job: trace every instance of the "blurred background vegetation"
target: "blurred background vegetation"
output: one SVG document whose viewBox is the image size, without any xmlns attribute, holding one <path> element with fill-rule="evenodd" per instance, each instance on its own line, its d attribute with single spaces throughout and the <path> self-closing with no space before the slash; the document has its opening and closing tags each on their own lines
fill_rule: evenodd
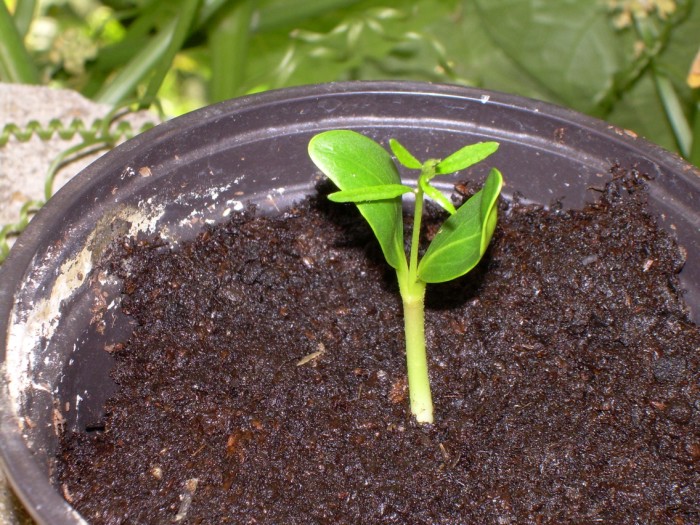
<svg viewBox="0 0 700 525">
<path fill-rule="evenodd" d="M 0 80 L 71 88 L 96 101 L 116 105 L 132 99 L 147 107 L 157 100 L 168 118 L 234 96 L 287 86 L 350 79 L 407 79 L 463 84 L 534 97 L 578 110 L 628 129 L 680 154 L 700 166 L 700 71 L 694 77 L 690 70 L 700 47 L 700 8 L 695 0 L 559 0 L 555 2 L 521 0 L 169 0 L 0 0 Z"/>
</svg>

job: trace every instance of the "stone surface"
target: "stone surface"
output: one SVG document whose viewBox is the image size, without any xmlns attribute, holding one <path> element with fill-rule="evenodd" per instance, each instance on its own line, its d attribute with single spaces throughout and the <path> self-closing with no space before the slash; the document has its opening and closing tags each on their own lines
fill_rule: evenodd
<svg viewBox="0 0 700 525">
<path fill-rule="evenodd" d="M 52 121 L 58 120 L 52 125 L 67 132 L 73 127 L 76 120 L 81 121 L 83 130 L 89 131 L 96 127 L 95 122 L 104 118 L 111 111 L 109 106 L 97 104 L 72 91 L 52 89 L 44 87 L 0 83 L 0 204 L 0 226 L 18 222 L 22 205 L 30 201 L 43 201 L 46 175 L 51 164 L 60 154 L 83 140 L 80 133 L 75 132 L 71 138 L 62 138 L 56 130 L 50 140 L 44 140 L 36 132 L 27 137 L 29 127 L 37 125 L 45 130 L 50 129 Z M 54 193 L 73 176 L 107 150 L 102 149 L 91 154 L 81 156 L 62 167 L 57 174 L 53 186 Z M 125 120 L 135 134 L 145 124 L 155 120 L 151 114 L 130 114 Z M 11 131 L 8 125 L 15 125 L 20 131 Z M 118 123 L 109 128 L 116 132 Z"/>
<path fill-rule="evenodd" d="M 83 129 L 90 130 L 97 119 L 102 119 L 110 112 L 110 107 L 94 103 L 73 91 L 52 89 L 44 87 L 7 84 L 0 83 L 0 227 L 19 222 L 21 206 L 30 201 L 43 201 L 46 174 L 51 164 L 58 155 L 83 141 L 81 135 L 76 132 L 72 138 L 63 138 L 55 131 L 50 139 L 41 138 L 36 132 L 25 140 L 22 136 L 34 120 L 41 128 L 48 129 L 52 120 L 57 119 L 64 130 L 68 130 L 76 118 L 84 123 Z M 0 525 L 30 525 L 34 523 L 10 489 L 0 470 Z M 57 174 L 53 187 L 55 191 L 86 166 L 107 151 L 103 149 L 66 164 Z M 152 115 L 145 113 L 127 115 L 124 120 L 128 121 L 135 133 L 145 124 L 156 120 Z M 9 132 L 8 124 L 17 125 L 18 132 Z"/>
</svg>

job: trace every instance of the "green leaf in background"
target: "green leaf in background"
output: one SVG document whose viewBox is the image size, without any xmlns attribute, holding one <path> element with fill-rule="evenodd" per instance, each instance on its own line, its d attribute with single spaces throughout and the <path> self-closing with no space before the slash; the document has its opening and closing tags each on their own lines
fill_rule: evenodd
<svg viewBox="0 0 700 525">
<path fill-rule="evenodd" d="M 223 8 L 207 31 L 211 57 L 211 68 L 210 99 L 214 103 L 243 94 L 241 88 L 245 81 L 245 71 L 249 56 L 249 44 L 252 26 L 252 21 L 254 4 L 253 0 L 241 0 Z"/>
<path fill-rule="evenodd" d="M 23 42 L 23 36 L 15 22 L 3 0 L 0 3 L 0 81 L 10 82 L 27 83 L 33 84 L 38 83 L 39 79 L 36 68 Z"/>
<path fill-rule="evenodd" d="M 13 16 L 17 30 L 21 37 L 24 38 L 28 31 L 32 21 L 36 7 L 36 0 L 17 0 L 15 9 Z"/>
<path fill-rule="evenodd" d="M 557 103 L 606 120 L 670 149 L 686 153 L 700 137 L 693 137 L 693 120 L 699 118 L 694 109 L 700 96 L 692 92 L 684 81 L 697 48 L 700 28 L 700 4 L 692 0 L 660 2 L 580 2 L 573 0 L 551 3 L 534 0 L 475 0 L 476 13 L 492 42 L 518 68 L 519 74 L 504 84 L 498 73 L 508 68 L 499 61 L 493 61 L 494 73 L 482 73 L 477 66 L 474 73 L 484 75 L 486 86 Z M 619 23 L 627 19 L 627 25 Z"/>
<path fill-rule="evenodd" d="M 445 282 L 466 274 L 478 263 L 486 249 L 494 230 L 497 216 L 496 203 L 502 184 L 502 176 L 498 170 L 492 169 L 482 189 L 475 194 L 445 221 L 429 246 L 418 267 L 418 278 L 424 282 L 431 283 Z"/>
<path fill-rule="evenodd" d="M 316 135 L 310 142 L 308 148 L 310 157 L 323 173 L 331 179 L 341 191 L 354 190 L 374 186 L 401 185 L 400 176 L 389 153 L 373 140 L 353 131 L 345 130 L 333 130 Z M 379 242 L 387 262 L 397 270 L 406 266 L 406 260 L 403 244 L 403 230 L 402 207 L 400 196 L 394 198 L 373 202 L 357 204 L 358 209 L 368 222 Z"/>
<path fill-rule="evenodd" d="M 312 19 L 303 20 L 286 27 L 278 26 L 276 32 L 258 32 L 251 42 L 251 51 L 257 58 L 250 66 L 251 86 L 264 84 L 267 88 L 342 80 L 367 79 L 410 79 L 449 82 L 461 81 L 450 72 L 452 66 L 439 39 L 426 30 L 448 22 L 459 8 L 458 0 L 393 0 L 389 3 L 378 0 L 363 0 L 343 8 L 330 11 Z M 284 9 L 291 9 L 285 4 Z"/>
<path fill-rule="evenodd" d="M 626 47 L 610 22 L 609 15 L 603 2 L 582 2 L 578 0 L 564 0 L 556 2 L 544 2 L 537 0 L 475 0 L 481 21 L 492 40 L 520 69 L 522 74 L 537 82 L 542 90 L 550 94 L 550 99 L 582 111 L 595 111 L 597 100 L 604 96 L 615 75 L 622 67 L 625 59 Z M 518 79 L 514 79 L 513 86 L 517 86 Z"/>
<path fill-rule="evenodd" d="M 159 58 L 154 71 L 148 83 L 145 94 L 142 96 L 144 108 L 150 106 L 154 101 L 168 72 L 171 68 L 174 59 L 188 37 L 193 24 L 197 17 L 202 0 L 181 0 L 181 7 L 175 20 L 173 30 L 168 40 L 167 45 Z"/>
</svg>

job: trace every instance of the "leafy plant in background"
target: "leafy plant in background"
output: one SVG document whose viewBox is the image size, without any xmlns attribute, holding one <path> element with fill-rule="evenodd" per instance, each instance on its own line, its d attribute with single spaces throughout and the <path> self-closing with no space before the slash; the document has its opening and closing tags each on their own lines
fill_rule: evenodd
<svg viewBox="0 0 700 525">
<path fill-rule="evenodd" d="M 557 103 L 603 119 L 647 138 L 671 150 L 677 151 L 700 166 L 700 93 L 685 82 L 699 44 L 700 8 L 693 0 L 609 0 L 597 2 L 571 2 L 547 3 L 524 0 L 475 0 L 476 12 L 491 40 L 519 70 L 520 93 Z"/>
<path fill-rule="evenodd" d="M 170 115 L 245 93 L 286 86 L 347 79 L 411 79 L 459 83 L 505 91 L 546 100 L 597 116 L 644 136 L 700 164 L 698 92 L 685 81 L 699 45 L 700 7 L 691 0 L 602 0 L 594 2 L 541 2 L 533 0 L 226 0 L 178 0 L 171 2 L 144 0 L 2 0 L 0 11 L 0 79 L 7 81 L 38 82 L 69 86 L 98 101 L 115 104 L 137 96 L 145 106 L 158 96 Z"/>
<path fill-rule="evenodd" d="M 686 117 L 686 112 L 683 108 L 684 103 L 678 89 L 673 85 L 672 76 L 658 57 L 663 50 L 668 45 L 673 27 L 681 20 L 686 17 L 691 6 L 690 2 L 676 2 L 668 0 L 644 3 L 623 2 L 619 0 L 610 0 L 610 7 L 616 13 L 615 26 L 622 31 L 633 28 L 637 38 L 636 45 L 637 61 L 632 68 L 629 77 L 623 80 L 634 83 L 637 74 L 642 73 L 646 70 L 653 81 L 655 90 L 662 104 L 669 124 L 672 130 L 678 149 L 682 155 L 700 165 L 700 118 L 697 114 L 700 110 L 700 101 L 695 97 L 695 118 L 696 136 L 699 140 L 694 140 L 691 120 Z M 699 87 L 693 85 L 689 75 L 687 84 L 690 89 Z M 696 61 L 700 58 L 700 42 L 699 46 Z M 700 26 L 696 26 L 696 30 L 700 32 Z"/>
<path fill-rule="evenodd" d="M 314 162 L 341 190 L 328 196 L 334 202 L 354 202 L 369 224 L 378 240 L 386 260 L 396 271 L 403 304 L 409 393 L 411 410 L 419 423 L 433 423 L 433 406 L 428 373 L 424 324 L 424 299 L 427 284 L 450 281 L 467 273 L 476 265 L 485 252 L 496 226 L 497 214 L 496 202 L 502 186 L 502 176 L 496 168 L 492 169 L 482 188 L 457 209 L 431 182 L 435 177 L 456 172 L 480 162 L 497 150 L 498 143 L 484 142 L 467 146 L 443 159 L 429 159 L 421 163 L 395 139 L 390 140 L 391 150 L 404 167 L 421 171 L 415 188 L 402 184 L 398 171 L 388 152 L 372 139 L 348 130 L 334 130 L 315 135 L 309 143 L 309 154 Z M 419 261 L 420 238 L 424 196 L 430 197 L 450 214 L 435 236 Z M 414 193 L 413 227 L 408 259 L 404 250 L 402 194 Z"/>
</svg>

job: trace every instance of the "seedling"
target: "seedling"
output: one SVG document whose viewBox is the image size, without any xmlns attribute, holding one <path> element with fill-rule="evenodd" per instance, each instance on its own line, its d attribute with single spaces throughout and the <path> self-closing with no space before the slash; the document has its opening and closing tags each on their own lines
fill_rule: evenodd
<svg viewBox="0 0 700 525">
<path fill-rule="evenodd" d="M 502 186 L 502 175 L 496 168 L 492 169 L 481 189 L 457 209 L 430 181 L 437 176 L 450 174 L 478 163 L 496 151 L 499 145 L 495 142 L 482 142 L 466 146 L 443 159 L 429 159 L 421 163 L 395 139 L 390 140 L 391 152 L 405 168 L 420 170 L 416 188 L 401 183 L 399 172 L 388 151 L 371 139 L 355 132 L 346 130 L 334 130 L 317 134 L 309 143 L 309 155 L 318 168 L 333 181 L 340 190 L 327 196 L 332 202 L 354 202 L 375 233 L 387 262 L 396 270 L 404 312 L 408 381 L 411 411 L 419 423 L 433 423 L 433 406 L 428 373 L 424 324 L 424 303 L 426 284 L 450 281 L 467 273 L 477 264 L 485 252 L 497 222 L 496 202 Z M 424 196 L 432 199 L 450 214 L 440 228 L 420 260 L 418 252 Z M 402 195 L 411 192 L 415 197 L 412 235 L 408 259 L 404 249 Z"/>
</svg>

